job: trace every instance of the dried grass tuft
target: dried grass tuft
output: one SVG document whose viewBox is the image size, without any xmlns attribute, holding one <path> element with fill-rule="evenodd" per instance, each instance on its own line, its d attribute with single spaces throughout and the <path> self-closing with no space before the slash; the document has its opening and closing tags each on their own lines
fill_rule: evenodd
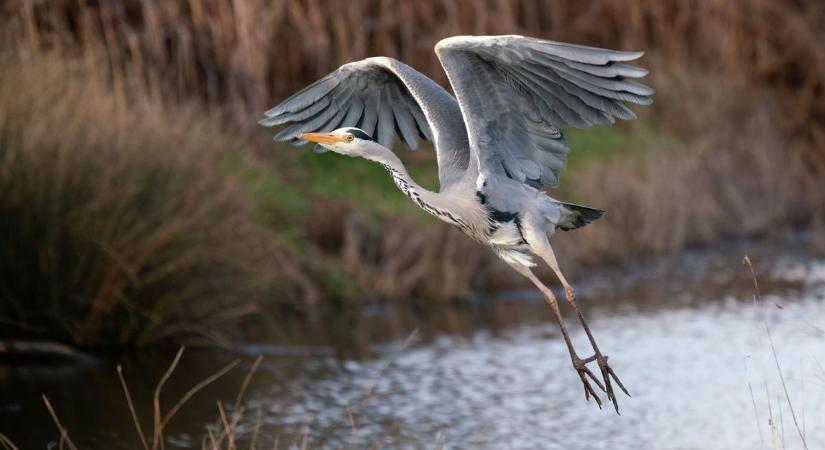
<svg viewBox="0 0 825 450">
<path fill-rule="evenodd" d="M 480 0 L 463 2 L 357 0 L 342 8 L 336 2 L 196 0 L 102 2 L 25 0 L 17 6 L 6 2 L 2 35 L 15 61 L 34 61 L 58 55 L 75 60 L 94 84 L 110 89 L 112 105 L 135 112 L 132 124 L 153 115 L 153 105 L 200 104 L 222 122 L 251 126 L 262 110 L 343 63 L 373 55 L 395 56 L 445 84 L 446 80 L 431 48 L 441 38 L 452 35 L 517 33 L 604 47 L 647 50 L 646 65 L 657 92 L 653 112 L 643 112 L 643 119 L 655 121 L 674 140 L 642 154 L 568 171 L 564 179 L 575 180 L 576 200 L 609 210 L 606 218 L 589 227 L 555 240 L 567 270 L 588 265 L 622 261 L 637 254 L 666 252 L 731 235 L 758 235 L 784 227 L 823 223 L 825 210 L 821 186 L 825 171 L 825 51 L 825 37 L 821 30 L 825 12 L 817 0 L 699 2 L 632 0 L 489 2 Z M 450 300 L 513 282 L 485 252 L 440 224 L 426 227 L 405 218 L 379 224 L 358 212 L 328 218 L 325 234 L 339 237 L 338 242 L 312 241 L 312 248 L 298 250 L 282 242 L 274 258 L 284 282 L 278 285 L 277 294 L 290 309 L 306 312 L 318 310 L 333 296 L 353 297 L 328 266 L 342 266 L 364 294 L 374 298 Z"/>
<path fill-rule="evenodd" d="M 201 116 L 180 108 L 172 114 L 161 108 L 145 110 L 122 109 L 112 102 L 109 90 L 82 79 L 75 66 L 55 60 L 4 68 L 0 88 L 0 251 L 1 314 L 11 336 L 29 333 L 34 337 L 66 340 L 82 346 L 139 346 L 182 337 L 212 337 L 226 324 L 257 311 L 256 299 L 269 275 L 263 267 L 267 260 L 268 233 L 253 223 L 250 197 L 223 167 L 224 148 L 230 148 Z"/>
</svg>

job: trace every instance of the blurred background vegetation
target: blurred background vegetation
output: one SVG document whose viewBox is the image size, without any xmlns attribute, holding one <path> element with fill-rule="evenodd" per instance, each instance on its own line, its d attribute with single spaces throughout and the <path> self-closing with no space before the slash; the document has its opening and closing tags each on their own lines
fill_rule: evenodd
<svg viewBox="0 0 825 450">
<path fill-rule="evenodd" d="M 641 255 L 666 253 L 735 236 L 763 236 L 801 227 L 822 228 L 825 210 L 825 7 L 819 0 L 532 0 L 400 1 L 378 0 L 125 0 L 5 0 L 0 10 L 0 336 L 58 340 L 89 348 L 136 347 L 167 342 L 245 338 L 293 319 L 304 320 L 333 315 L 355 316 L 365 303 L 458 302 L 523 283 L 487 251 L 452 229 L 427 217 L 397 192 L 380 166 L 271 143 L 269 132 L 255 127 L 262 112 L 294 91 L 347 62 L 375 55 L 395 56 L 447 86 L 432 49 L 438 39 L 457 34 L 520 34 L 624 50 L 646 50 L 641 64 L 652 71 L 647 80 L 657 91 L 653 108 L 637 109 L 641 120 L 587 130 L 567 130 L 573 150 L 557 196 L 608 210 L 608 216 L 590 227 L 553 239 L 568 272 L 599 264 L 618 264 Z M 429 148 L 401 155 L 422 185 L 437 188 L 435 160 Z"/>
</svg>

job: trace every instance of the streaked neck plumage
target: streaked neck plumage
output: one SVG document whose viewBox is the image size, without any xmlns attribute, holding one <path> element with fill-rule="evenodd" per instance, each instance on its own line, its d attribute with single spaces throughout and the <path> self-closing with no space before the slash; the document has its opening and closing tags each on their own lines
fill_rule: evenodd
<svg viewBox="0 0 825 450">
<path fill-rule="evenodd" d="M 475 235 L 486 223 L 486 216 L 480 208 L 474 202 L 472 197 L 451 195 L 447 193 L 433 192 L 417 184 L 410 176 L 404 165 L 397 155 L 390 150 L 376 143 L 372 145 L 361 155 L 365 158 L 374 161 L 382 165 L 392 177 L 393 181 L 404 194 L 420 207 L 432 215 L 448 223 L 456 225 L 468 234 Z"/>
</svg>

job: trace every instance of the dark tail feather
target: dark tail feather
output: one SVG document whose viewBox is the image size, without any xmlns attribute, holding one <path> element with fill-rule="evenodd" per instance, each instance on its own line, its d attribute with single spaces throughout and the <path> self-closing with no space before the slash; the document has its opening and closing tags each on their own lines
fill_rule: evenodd
<svg viewBox="0 0 825 450">
<path fill-rule="evenodd" d="M 567 231 L 582 227 L 600 218 L 605 212 L 604 210 L 568 203 L 560 203 L 563 207 L 563 213 L 558 228 Z"/>
</svg>

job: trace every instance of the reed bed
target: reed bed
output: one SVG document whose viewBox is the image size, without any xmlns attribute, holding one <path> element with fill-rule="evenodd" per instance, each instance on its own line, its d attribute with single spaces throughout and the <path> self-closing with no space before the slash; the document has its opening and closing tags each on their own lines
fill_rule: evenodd
<svg viewBox="0 0 825 450">
<path fill-rule="evenodd" d="M 271 275 L 260 268 L 271 259 L 266 249 L 274 247 L 268 233 L 252 222 L 252 199 L 221 166 L 224 148 L 207 123 L 198 123 L 181 108 L 174 117 L 161 110 L 129 111 L 116 108 L 106 88 L 76 80 L 73 66 L 52 62 L 3 69 L 0 98 L 0 305 L 2 335 L 65 341 L 88 347 L 141 346 L 178 338 L 216 336 L 221 326 L 257 311 L 260 292 Z"/>
<path fill-rule="evenodd" d="M 812 119 L 821 124 L 825 110 L 825 37 L 820 25 L 825 19 L 825 12 L 817 0 L 784 1 L 756 0 L 713 1 L 599 0 L 586 3 L 564 0 L 486 1 L 419 1 L 359 0 L 350 2 L 283 0 L 198 0 L 98 2 L 79 0 L 32 1 L 4 2 L 8 20 L 3 32 L 18 54 L 27 58 L 47 50 L 81 57 L 95 76 L 110 83 L 121 98 L 138 99 L 157 96 L 177 102 L 199 97 L 223 113 L 234 113 L 244 123 L 280 98 L 346 62 L 374 54 L 401 58 L 444 84 L 445 78 L 431 49 L 440 38 L 458 34 L 497 34 L 518 33 L 585 44 L 630 49 L 644 49 L 657 58 L 646 62 L 655 77 L 665 68 L 717 74 L 741 83 L 761 83 L 775 90 L 784 115 L 780 124 L 799 129 L 808 128 Z"/>
<path fill-rule="evenodd" d="M 18 102 L 17 85 L 25 85 L 24 76 L 3 77 L 5 141 L 23 128 L 50 138 L 37 145 L 68 159 L 89 155 L 85 170 L 112 173 L 107 149 L 122 143 L 158 158 L 174 159 L 176 169 L 221 174 L 222 158 L 208 149 L 245 147 L 244 157 L 265 161 L 272 173 L 302 184 L 313 178 L 288 173 L 283 160 L 251 130 L 262 111 L 295 90 L 348 61 L 374 55 L 395 56 L 445 84 L 446 80 L 431 48 L 441 38 L 452 35 L 517 33 L 599 46 L 649 52 L 641 64 L 651 69 L 650 81 L 657 91 L 654 109 L 640 112 L 643 120 L 672 138 L 626 157 L 594 161 L 567 171 L 562 195 L 609 211 L 597 224 L 555 239 L 565 270 L 625 260 L 636 255 L 667 252 L 729 236 L 758 235 L 798 226 L 822 225 L 825 212 L 822 184 L 825 174 L 825 64 L 825 9 L 816 0 L 780 1 L 617 0 L 421 1 L 357 0 L 345 3 L 317 0 L 133 0 L 113 2 L 23 0 L 0 2 L 2 57 L 10 68 L 67 60 L 71 69 L 62 78 L 82 78 L 95 89 L 94 101 L 105 98 L 108 111 L 71 117 L 76 135 L 103 137 L 75 139 L 71 148 L 48 131 L 62 129 L 74 106 L 90 102 L 83 95 L 46 91 L 61 108 L 52 108 L 38 91 Z M 290 225 L 299 238 L 248 231 L 237 239 L 234 223 L 249 223 L 251 198 L 235 186 L 214 198 L 190 200 L 165 217 L 164 224 L 182 220 L 172 214 L 212 208 L 222 210 L 216 231 L 190 249 L 217 255 L 227 266 L 211 266 L 207 274 L 250 274 L 236 266 L 277 273 L 267 292 L 228 310 L 241 315 L 268 300 L 272 311 L 308 315 L 365 297 L 379 302 L 408 300 L 451 301 L 521 282 L 488 252 L 441 224 L 424 225 L 407 214 L 376 218 L 370 209 L 347 204 L 332 211 L 329 200 L 309 195 L 298 200 L 313 205 L 308 218 L 297 219 Z M 113 197 L 124 198 L 139 182 L 115 175 Z M 99 293 L 109 306 L 125 296 L 123 286 Z M 225 186 L 224 175 L 207 175 L 194 185 Z M 81 283 L 79 274 L 49 288 L 56 292 Z M 262 264 L 253 264 L 249 247 L 267 248 Z M 37 105 L 21 116 L 12 108 L 27 103 Z M 82 279 L 102 279 L 98 272 L 89 272 Z M 158 142 L 144 136 L 169 135 Z M 637 125 L 627 124 L 622 128 L 631 134 Z M 128 277 L 117 286 L 134 285 Z M 52 249 L 60 255 L 75 249 Z M 251 245 L 274 240 L 275 245 Z"/>
<path fill-rule="evenodd" d="M 301 433 L 288 437 L 270 434 L 271 422 L 264 423 L 260 405 L 256 408 L 246 399 L 251 382 L 261 365 L 264 357 L 258 356 L 249 366 L 233 401 L 216 400 L 216 417 L 212 423 L 203 424 L 203 430 L 193 430 L 202 450 L 236 450 L 320 448 L 321 444 L 310 443 L 309 429 L 305 428 Z M 130 413 L 134 434 L 119 436 L 124 446 L 144 450 L 164 450 L 168 442 L 164 434 L 168 429 L 170 422 L 187 407 L 188 402 L 206 388 L 232 371 L 237 371 L 241 361 L 236 359 L 220 368 L 190 387 L 171 403 L 164 389 L 168 384 L 173 383 L 176 370 L 185 352 L 185 347 L 180 347 L 164 373 L 156 383 L 150 398 L 135 398 L 129 387 L 127 375 L 121 366 L 117 365 L 117 372 L 123 393 L 122 407 Z M 348 410 L 348 417 L 342 418 L 351 427 L 352 439 L 348 445 L 335 447 L 341 449 L 371 448 L 381 443 L 380 439 L 368 443 L 356 438 L 359 432 L 355 419 L 360 419 L 365 412 L 364 407 L 373 394 L 371 384 L 361 394 L 361 401 Z M 56 429 L 58 437 L 47 445 L 60 449 L 77 450 L 83 447 L 75 442 L 60 418 L 60 405 L 55 405 L 46 395 L 42 394 L 43 403 Z M 377 382 L 398 354 L 406 350 L 416 338 L 417 332 L 413 331 L 402 345 L 372 377 L 370 381 Z M 0 448 L 7 450 L 19 450 L 12 439 L 0 432 Z M 151 408 L 139 408 L 141 403 L 151 404 Z M 138 411 L 152 411 L 143 417 Z M 442 449 L 443 445 L 437 444 L 435 448 Z"/>
<path fill-rule="evenodd" d="M 137 439 L 132 439 L 123 435 L 124 442 L 134 442 L 133 447 L 145 450 L 163 450 L 166 444 L 164 433 L 169 423 L 191 398 L 199 392 L 225 375 L 239 365 L 239 359 L 231 362 L 192 386 L 165 411 L 161 408 L 163 388 L 172 377 L 185 351 L 185 347 L 181 347 L 156 385 L 151 400 L 151 417 L 147 418 L 139 416 L 122 367 L 118 364 L 117 371 L 124 395 L 124 408 L 128 407 Z M 246 407 L 243 403 L 245 394 L 251 380 L 264 358 L 258 357 L 252 364 L 239 388 L 238 393 L 233 403 L 217 402 L 217 416 L 214 427 L 208 427 L 201 439 L 201 449 L 206 450 L 235 450 L 239 448 L 258 449 L 262 444 L 268 448 L 278 448 L 277 437 L 272 444 L 263 441 L 266 437 L 258 436 L 262 425 L 259 420 L 247 430 L 238 430 L 242 420 L 249 421 Z M 42 397 L 45 406 L 59 434 L 57 449 L 79 450 L 61 421 L 58 412 L 44 393 Z M 18 449 L 9 438 L 0 433 L 0 444 L 7 450 Z M 237 440 L 244 437 L 248 445 L 240 447 Z M 151 428 L 144 430 L 142 423 L 151 423 Z"/>
<path fill-rule="evenodd" d="M 620 263 L 629 255 L 670 253 L 692 245 L 705 244 L 729 237 L 755 237 L 786 232 L 801 226 L 820 226 L 825 215 L 824 166 L 814 161 L 818 156 L 812 144 L 784 136 L 775 129 L 783 113 L 769 93 L 716 78 L 710 86 L 704 85 L 709 79 L 697 80 L 680 73 L 668 81 L 678 90 L 664 90 L 661 102 L 681 102 L 685 109 L 680 122 L 694 139 L 677 139 L 659 144 L 645 152 L 602 164 L 594 164 L 568 173 L 579 197 L 606 207 L 609 213 L 595 226 L 590 226 L 559 239 L 561 257 L 574 267 L 610 262 Z"/>
<path fill-rule="evenodd" d="M 19 57 L 26 59 L 50 50 L 80 58 L 93 78 L 109 84 L 121 103 L 146 102 L 154 98 L 177 105 L 197 98 L 219 117 L 232 117 L 238 124 L 251 125 L 259 113 L 298 88 L 346 62 L 372 55 L 395 56 L 445 84 L 446 80 L 432 50 L 436 41 L 448 35 L 519 33 L 592 45 L 649 51 L 645 61 L 658 92 L 655 117 L 667 131 L 690 141 L 686 151 L 701 153 L 709 140 L 729 140 L 712 144 L 715 153 L 738 155 L 729 147 L 751 138 L 739 129 L 744 115 L 760 114 L 767 130 L 747 145 L 803 160 L 800 176 L 822 180 L 825 158 L 819 148 L 825 144 L 825 34 L 820 26 L 825 19 L 825 9 L 815 0 L 775 2 L 771 1 L 600 0 L 585 3 L 560 0 L 446 2 L 437 0 L 415 1 L 359 0 L 342 7 L 338 2 L 282 0 L 212 1 L 199 0 L 102 2 L 92 3 L 80 0 L 24 1 L 20 4 L 7 3 L 8 19 L 3 31 Z M 714 112 L 725 107 L 725 115 Z"/>
</svg>

